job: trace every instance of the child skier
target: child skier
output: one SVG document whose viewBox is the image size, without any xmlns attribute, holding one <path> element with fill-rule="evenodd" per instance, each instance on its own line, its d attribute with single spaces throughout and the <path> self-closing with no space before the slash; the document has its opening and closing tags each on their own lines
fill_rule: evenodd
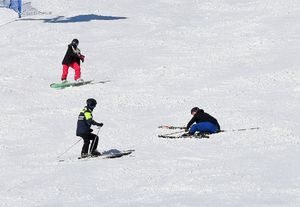
<svg viewBox="0 0 300 207">
<path fill-rule="evenodd" d="M 198 107 L 195 107 L 191 109 L 191 115 L 193 115 L 193 118 L 191 119 L 187 125 L 186 130 L 189 132 L 183 135 L 186 136 L 190 136 L 194 134 L 198 131 L 198 132 L 203 133 L 207 133 L 211 134 L 212 133 L 216 133 L 220 131 L 220 126 L 217 120 L 213 117 L 207 113 L 205 113 L 203 109 L 199 109 Z M 194 122 L 196 122 L 197 123 L 193 125 Z"/>
<path fill-rule="evenodd" d="M 63 83 L 67 82 L 68 71 L 69 67 L 73 68 L 75 71 L 75 75 L 74 77 L 75 81 L 80 82 L 82 82 L 81 76 L 80 59 L 83 63 L 84 61 L 85 56 L 81 54 L 80 50 L 78 47 L 79 42 L 78 39 L 73 39 L 71 43 L 70 45 L 69 43 L 66 53 L 62 62 L 63 68 L 63 72 L 61 78 L 61 79 Z"/>
<path fill-rule="evenodd" d="M 92 112 L 96 106 L 97 104 L 96 100 L 92 98 L 88 98 L 86 102 L 86 106 L 80 113 L 78 118 L 77 125 L 76 135 L 80 137 L 84 140 L 84 142 L 81 153 L 81 157 L 84 158 L 88 156 L 88 152 L 89 148 L 90 140 L 92 140 L 92 143 L 90 147 L 90 154 L 93 156 L 97 156 L 101 155 L 101 153 L 97 151 L 98 140 L 99 140 L 98 136 L 92 133 L 91 125 L 95 125 L 101 127 L 103 126 L 103 123 L 99 123 L 93 120 Z"/>
</svg>

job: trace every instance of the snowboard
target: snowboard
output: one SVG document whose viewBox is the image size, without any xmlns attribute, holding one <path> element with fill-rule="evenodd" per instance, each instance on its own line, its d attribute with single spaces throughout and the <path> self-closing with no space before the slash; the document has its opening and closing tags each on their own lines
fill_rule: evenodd
<svg viewBox="0 0 300 207">
<path fill-rule="evenodd" d="M 77 82 L 73 82 L 59 83 L 54 83 L 50 84 L 51 89 L 52 88 L 59 89 L 63 89 L 68 87 L 79 86 L 85 85 L 90 83 L 93 81 L 91 80 L 88 81 Z"/>
<path fill-rule="evenodd" d="M 50 84 L 50 87 L 53 88 L 58 89 L 62 89 L 70 87 L 76 87 L 85 85 L 90 84 L 105 83 L 110 82 L 109 80 L 101 81 L 94 82 L 93 80 L 87 80 L 89 81 L 76 82 L 72 82 L 60 83 L 62 82 L 58 83 L 54 83 Z"/>
</svg>

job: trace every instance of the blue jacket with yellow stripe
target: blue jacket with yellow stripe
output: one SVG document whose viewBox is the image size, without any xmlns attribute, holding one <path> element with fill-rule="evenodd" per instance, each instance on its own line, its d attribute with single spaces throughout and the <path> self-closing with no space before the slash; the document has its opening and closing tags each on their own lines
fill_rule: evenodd
<svg viewBox="0 0 300 207">
<path fill-rule="evenodd" d="M 93 120 L 92 110 L 91 110 L 86 107 L 80 112 L 80 113 L 78 117 L 77 126 L 76 135 L 79 136 L 89 134 L 91 131 L 90 127 L 92 126 L 90 125 L 95 125 L 99 124 L 97 122 Z"/>
</svg>

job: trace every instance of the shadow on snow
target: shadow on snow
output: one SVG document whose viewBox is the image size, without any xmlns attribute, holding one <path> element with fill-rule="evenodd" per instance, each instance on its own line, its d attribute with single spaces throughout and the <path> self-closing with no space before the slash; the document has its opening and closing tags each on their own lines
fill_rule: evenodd
<svg viewBox="0 0 300 207">
<path fill-rule="evenodd" d="M 127 19 L 127 17 L 109 16 L 104 16 L 92 14 L 89 14 L 85 15 L 79 15 L 71 17 L 58 16 L 54 18 L 40 18 L 42 19 L 27 18 L 21 19 L 22 21 L 29 20 L 41 20 L 45 22 L 43 23 L 70 23 L 83 22 L 87 22 L 95 20 L 116 20 Z"/>
</svg>

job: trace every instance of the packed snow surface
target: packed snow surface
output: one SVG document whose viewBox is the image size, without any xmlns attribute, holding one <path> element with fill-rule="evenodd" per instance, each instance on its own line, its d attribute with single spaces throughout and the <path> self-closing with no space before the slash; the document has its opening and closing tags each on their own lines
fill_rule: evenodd
<svg viewBox="0 0 300 207">
<path fill-rule="evenodd" d="M 1 74 L 0 89 L 0 206 L 45 207 L 62 206 L 66 207 L 131 206 L 182 206 L 229 207 L 234 206 L 273 207 L 282 206 L 295 207 L 300 205 L 300 155 L 299 151 L 300 117 L 300 0 L 153 0 L 149 1 L 83 0 L 31 0 L 32 6 L 39 11 L 49 13 L 42 15 L 26 16 L 18 21 L 16 12 L 0 7 L 0 70 Z M 99 151 L 135 149 L 133 155 L 115 159 L 76 160 L 81 151 L 82 141 L 58 159 L 61 154 L 79 139 L 75 134 L 77 116 L 85 104 L 85 100 L 92 97 L 99 103 L 94 111 L 94 120 L 105 123 L 99 134 Z M 223 129 L 234 129 L 260 126 L 259 130 L 219 133 L 208 139 L 179 139 L 175 140 L 159 139 L 157 134 L 174 132 L 156 128 L 162 124 L 185 126 L 191 117 L 190 108 L 199 106 L 218 119 Z M 112 82 L 57 90 L 48 87 L 51 83 L 60 81 L 62 59 L 68 45 L 73 38 L 79 38 L 79 47 L 86 58 L 82 66 L 82 78 L 86 80 L 109 80 Z M 73 79 L 74 71 L 70 68 L 69 81 Z"/>
</svg>

